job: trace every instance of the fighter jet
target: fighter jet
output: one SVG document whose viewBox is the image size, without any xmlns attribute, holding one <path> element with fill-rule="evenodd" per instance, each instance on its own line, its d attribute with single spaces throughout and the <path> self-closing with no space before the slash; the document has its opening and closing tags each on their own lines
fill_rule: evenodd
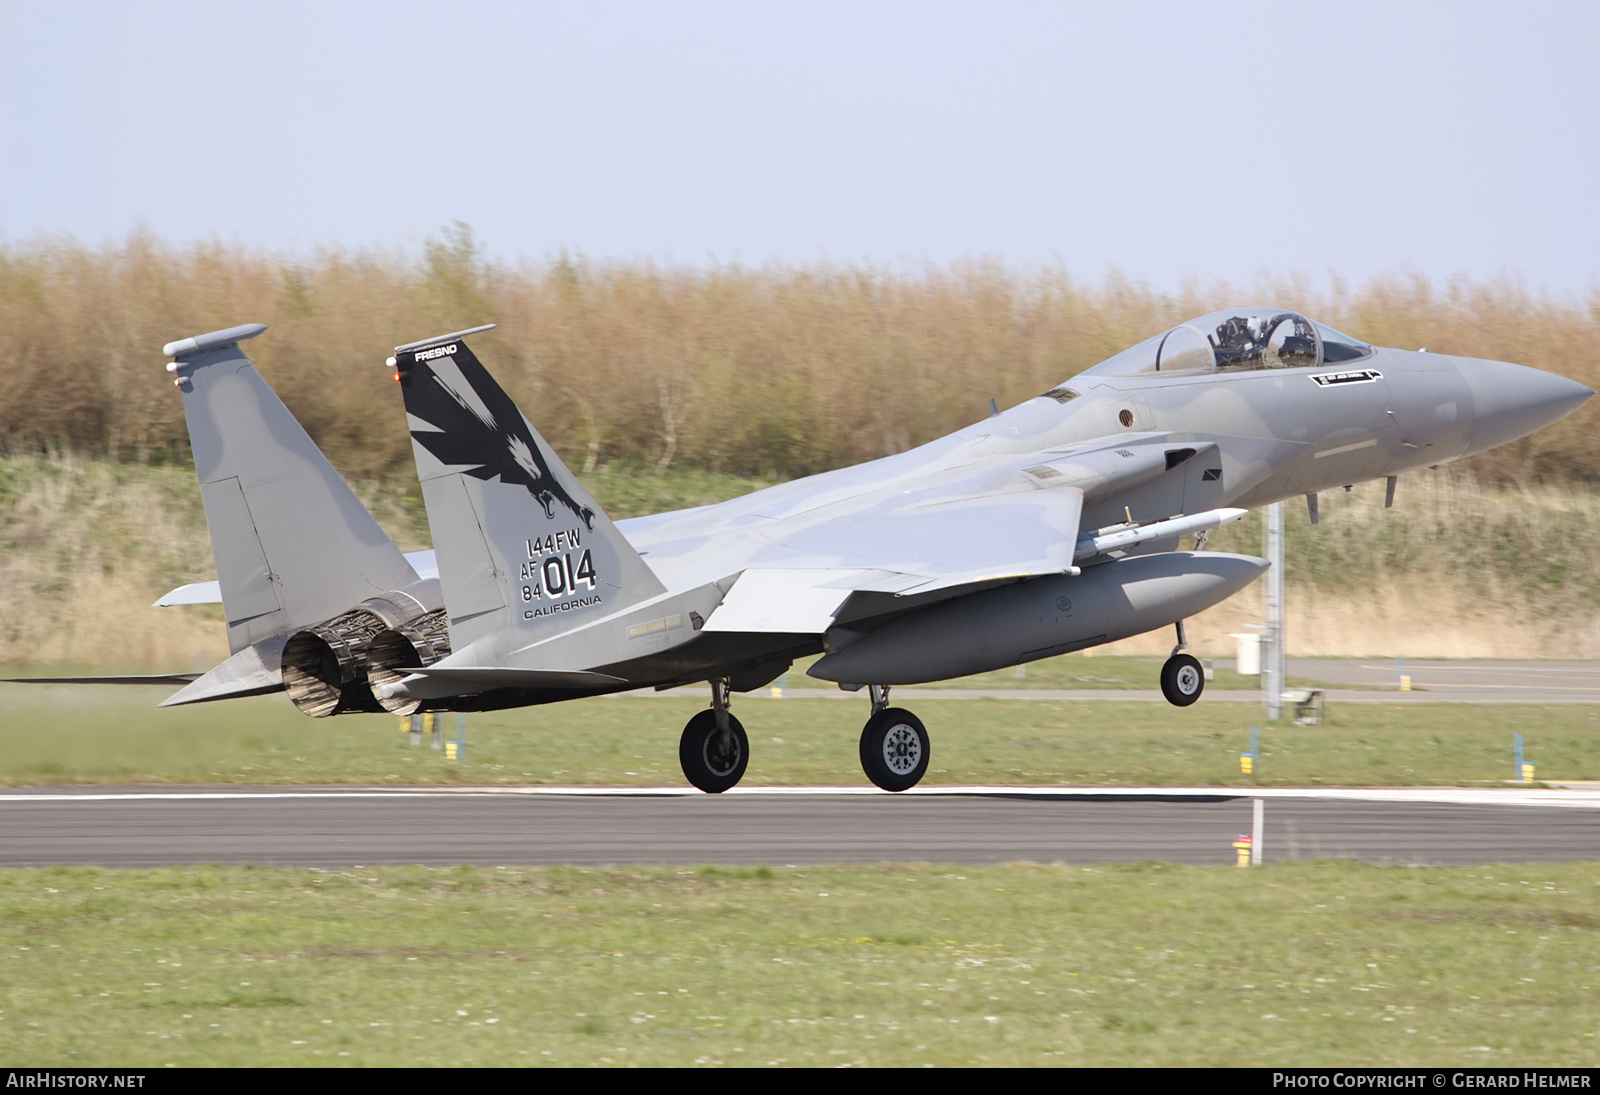
<svg viewBox="0 0 1600 1095">
<path fill-rule="evenodd" d="M 1595 393 L 1563 377 L 1508 363 L 1373 347 L 1282 308 L 1243 308 L 1203 316 L 1166 331 L 1013 408 L 907 452 L 785 484 L 720 504 L 613 523 L 478 360 L 465 341 L 493 324 L 400 346 L 387 364 L 401 387 L 434 544 L 450 639 L 370 666 L 364 689 L 390 709 L 478 710 L 540 704 L 637 688 L 709 682 L 712 705 L 690 720 L 680 738 L 680 763 L 689 782 L 710 793 L 735 786 L 748 765 L 749 738 L 729 709 L 730 694 L 764 687 L 802 657 L 821 654 L 808 673 L 871 697 L 859 755 L 868 779 L 890 792 L 912 788 L 928 769 L 930 736 L 915 714 L 888 704 L 890 686 L 950 679 L 1078 650 L 1170 626 L 1176 643 L 1160 677 L 1166 698 L 1183 707 L 1201 696 L 1203 673 L 1186 648 L 1185 620 L 1248 585 L 1267 565 L 1259 558 L 1178 547 L 1267 503 L 1319 491 L 1386 478 L 1390 505 L 1399 474 L 1469 456 L 1533 432 L 1571 412 Z"/>
<path fill-rule="evenodd" d="M 691 784 L 713 793 L 736 785 L 748 764 L 749 741 L 728 700 L 775 680 L 796 658 L 822 654 L 809 673 L 871 697 L 859 758 L 870 780 L 891 792 L 915 786 L 928 767 L 930 737 L 915 714 L 888 706 L 889 688 L 1002 668 L 1174 625 L 1176 643 L 1161 675 L 1167 699 L 1183 707 L 1200 697 L 1204 675 L 1185 649 L 1184 620 L 1250 583 L 1266 565 L 1251 557 L 1177 548 L 1260 505 L 1304 493 L 1313 508 L 1319 490 L 1385 477 L 1391 504 L 1398 474 L 1479 453 L 1555 422 L 1594 394 L 1574 381 L 1517 365 L 1368 346 L 1289 311 L 1252 307 L 1201 317 L 1141 343 L 1027 402 L 911 451 L 708 506 L 613 523 L 479 362 L 464 340 L 489 326 L 400 346 L 389 363 L 403 394 L 436 552 L 401 555 L 238 347 L 266 329 L 257 323 L 173 342 L 164 349 L 184 401 L 219 579 L 174 590 L 157 604 L 223 602 L 233 655 L 206 675 L 70 679 L 184 685 L 164 706 L 286 690 L 300 711 L 318 717 L 363 711 L 482 710 L 547 703 L 629 689 L 709 682 L 712 706 L 691 719 L 680 738 L 680 762 Z"/>
</svg>

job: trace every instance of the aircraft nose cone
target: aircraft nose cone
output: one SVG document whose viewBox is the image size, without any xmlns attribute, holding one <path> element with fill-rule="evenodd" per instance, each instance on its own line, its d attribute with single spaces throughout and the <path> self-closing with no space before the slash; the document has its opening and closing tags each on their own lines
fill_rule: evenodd
<svg viewBox="0 0 1600 1095">
<path fill-rule="evenodd" d="M 1585 385 L 1553 373 L 1505 362 L 1481 360 L 1468 360 L 1461 363 L 1462 373 L 1473 395 L 1476 422 L 1468 452 L 1480 452 L 1528 435 L 1565 417 L 1595 395 L 1595 391 Z"/>
</svg>

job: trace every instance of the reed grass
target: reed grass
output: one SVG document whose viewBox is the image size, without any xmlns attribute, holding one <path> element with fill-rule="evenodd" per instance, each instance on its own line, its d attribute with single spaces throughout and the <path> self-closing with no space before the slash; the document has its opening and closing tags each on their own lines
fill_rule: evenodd
<svg viewBox="0 0 1600 1095">
<path fill-rule="evenodd" d="M 544 264 L 512 266 L 490 262 L 468 227 L 456 224 L 416 252 L 327 250 L 290 257 L 216 243 L 180 249 L 141 233 L 99 249 L 53 238 L 0 244 L 0 451 L 19 453 L 55 448 L 144 463 L 171 460 L 186 438 L 179 400 L 166 381 L 159 348 L 170 339 L 253 320 L 273 326 L 249 351 L 317 441 L 343 467 L 366 479 L 407 468 L 410 458 L 399 400 L 381 362 L 397 343 L 490 321 L 501 327 L 475 343 L 496 374 L 573 467 L 591 471 L 608 461 L 662 469 L 678 465 L 784 479 L 901 451 L 981 418 L 992 395 L 1003 407 L 1030 398 L 1106 357 L 1189 316 L 1249 300 L 1281 303 L 1377 344 L 1516 361 L 1600 385 L 1600 294 L 1580 303 L 1540 297 L 1509 281 L 1448 283 L 1394 276 L 1316 291 L 1296 281 L 1264 279 L 1247 287 L 1214 283 L 1165 294 L 1112 274 L 1094 285 L 1053 269 L 1024 273 L 976 260 L 904 274 L 865 266 L 814 265 L 680 269 L 564 257 Z M 1487 482 L 1519 485 L 1600 478 L 1600 435 L 1592 406 L 1528 439 L 1473 459 L 1474 474 Z"/>
</svg>

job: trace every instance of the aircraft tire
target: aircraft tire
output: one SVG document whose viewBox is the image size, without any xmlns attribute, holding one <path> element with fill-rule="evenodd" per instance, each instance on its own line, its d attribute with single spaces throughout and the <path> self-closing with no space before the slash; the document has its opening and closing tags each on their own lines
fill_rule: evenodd
<svg viewBox="0 0 1600 1095">
<path fill-rule="evenodd" d="M 905 709 L 886 708 L 868 720 L 860 740 L 860 758 L 864 772 L 875 785 L 887 791 L 897 792 L 906 790 L 916 785 L 926 773 L 930 757 L 930 743 L 928 734 L 920 719 Z"/>
<path fill-rule="evenodd" d="M 1178 654 L 1168 659 L 1162 668 L 1160 680 L 1164 696 L 1171 704 L 1181 707 L 1188 706 L 1199 700 L 1204 688 L 1204 672 L 1198 660 L 1186 654 Z"/>
<path fill-rule="evenodd" d="M 729 741 L 719 741 L 715 710 L 706 709 L 696 714 L 687 724 L 680 739 L 680 765 L 689 782 L 702 791 L 713 794 L 720 793 L 736 785 L 745 773 L 749 756 L 748 738 L 742 725 L 732 714 L 728 715 Z"/>
</svg>

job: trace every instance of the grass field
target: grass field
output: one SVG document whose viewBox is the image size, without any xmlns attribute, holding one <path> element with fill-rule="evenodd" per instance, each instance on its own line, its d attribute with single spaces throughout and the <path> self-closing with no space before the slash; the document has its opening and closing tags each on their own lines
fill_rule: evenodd
<svg viewBox="0 0 1600 1095">
<path fill-rule="evenodd" d="M 429 747 L 413 748 L 388 715 L 304 718 L 281 695 L 158 711 L 163 690 L 1 685 L 0 781 L 8 785 L 78 783 L 469 783 L 675 785 L 682 783 L 676 748 L 683 723 L 707 702 L 685 697 L 611 697 L 469 717 L 464 760 L 452 763 Z M 1512 733 L 1520 732 L 1541 780 L 1600 779 L 1600 741 L 1593 707 L 1333 704 L 1322 728 L 1263 724 L 1261 754 L 1252 777 L 1240 775 L 1237 756 L 1248 748 L 1250 723 L 1264 723 L 1257 704 L 1210 703 L 1179 710 L 1160 703 L 921 699 L 910 689 L 894 695 L 923 718 L 933 739 L 928 783 L 1327 785 L 1453 784 L 1508 779 L 1512 771 Z M 736 698 L 734 709 L 750 735 L 753 756 L 744 784 L 866 784 L 857 762 L 857 741 L 868 708 L 864 697 L 832 699 Z M 454 736 L 455 718 L 446 715 L 447 736 Z"/>
<path fill-rule="evenodd" d="M 1440 869 L 1379 868 L 1324 862 L 1266 869 L 1058 866 L 696 869 L 382 868 L 340 872 L 206 868 L 141 871 L 62 869 L 0 872 L 0 1047 L 9 1066 L 568 1065 L 1567 1065 L 1600 1065 L 1600 955 L 1595 908 L 1600 869 L 1592 864 Z"/>
</svg>

